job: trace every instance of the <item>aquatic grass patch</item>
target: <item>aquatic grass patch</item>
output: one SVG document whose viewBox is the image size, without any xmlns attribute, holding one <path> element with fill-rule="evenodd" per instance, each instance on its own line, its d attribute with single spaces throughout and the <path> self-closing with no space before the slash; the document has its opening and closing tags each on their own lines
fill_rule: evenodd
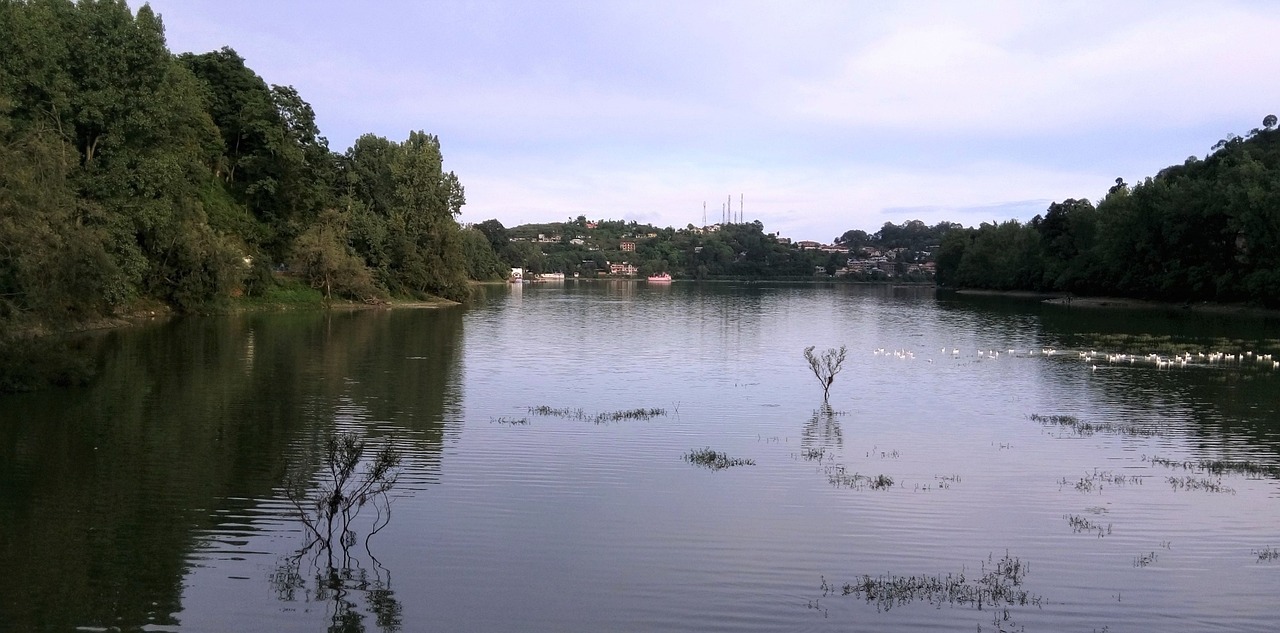
<svg viewBox="0 0 1280 633">
<path fill-rule="evenodd" d="M 1063 515 L 1074 533 L 1095 533 L 1100 539 L 1112 533 L 1112 524 L 1108 523 L 1105 527 L 1100 523 L 1096 523 L 1086 518 L 1079 515 Z"/>
<path fill-rule="evenodd" d="M 1260 550 L 1253 550 L 1252 554 L 1256 556 L 1259 563 L 1280 560 L 1280 550 L 1269 546 L 1263 548 Z"/>
<path fill-rule="evenodd" d="M 1167 480 L 1170 485 L 1176 490 L 1201 491 L 1216 493 L 1235 494 L 1235 490 L 1223 484 L 1221 479 L 1198 478 L 1193 476 L 1177 477 L 1170 476 Z"/>
<path fill-rule="evenodd" d="M 1257 461 L 1239 460 L 1186 460 L 1180 461 L 1157 456 L 1143 456 L 1143 460 L 1154 465 L 1163 466 L 1167 468 L 1200 471 L 1216 475 L 1235 474 L 1256 477 L 1268 476 L 1273 477 L 1280 477 L 1280 465 L 1262 463 Z"/>
<path fill-rule="evenodd" d="M 1143 481 L 1143 476 L 1135 475 L 1127 475 L 1112 471 L 1095 469 L 1094 471 L 1083 476 L 1073 484 L 1069 478 L 1065 477 L 1059 481 L 1060 486 L 1073 486 L 1077 491 L 1084 492 L 1102 491 L 1106 485 L 1118 486 L 1134 484 L 1141 485 Z"/>
<path fill-rule="evenodd" d="M 1079 437 L 1088 437 L 1098 433 L 1105 433 L 1131 437 L 1151 437 L 1159 434 L 1155 429 L 1128 424 L 1122 424 L 1107 422 L 1089 422 L 1070 415 L 1049 415 L 1031 414 L 1028 418 L 1039 423 L 1043 426 L 1063 429 Z"/>
<path fill-rule="evenodd" d="M 528 425 L 529 423 L 528 418 L 515 418 L 499 417 L 497 418 L 491 418 L 491 423 L 496 423 L 502 425 L 518 426 L 519 425 Z"/>
<path fill-rule="evenodd" d="M 531 414 L 548 417 L 573 418 L 581 418 L 585 416 L 584 410 L 580 408 L 576 409 L 564 408 L 555 408 L 544 405 L 528 407 L 527 411 Z"/>
<path fill-rule="evenodd" d="M 1251 461 L 1202 460 L 1198 463 L 1200 468 L 1210 473 L 1217 474 L 1225 474 L 1229 473 L 1253 476 L 1265 476 L 1280 477 L 1280 465 L 1262 463 Z"/>
<path fill-rule="evenodd" d="M 991 556 L 980 564 L 980 574 L 971 578 L 963 568 L 959 573 L 908 575 L 889 574 L 878 576 L 864 575 L 858 580 L 838 586 L 832 584 L 823 577 L 820 586 L 824 597 L 837 593 L 863 599 L 869 604 L 875 604 L 877 612 L 885 612 L 917 601 L 938 607 L 943 605 L 971 607 L 980 610 L 989 608 L 997 611 L 997 621 L 1010 622 L 1010 608 L 1022 606 L 1041 607 L 1042 597 L 1026 590 L 1022 587 L 1031 565 L 1007 554 L 998 561 Z"/>
<path fill-rule="evenodd" d="M 826 450 L 823 446 L 816 448 L 806 448 L 801 451 L 800 456 L 804 461 L 823 461 L 828 455 Z"/>
<path fill-rule="evenodd" d="M 1149 566 L 1158 560 L 1158 554 L 1154 552 L 1148 552 L 1150 553 L 1140 554 L 1134 558 L 1133 566 L 1137 568 L 1144 568 Z"/>
<path fill-rule="evenodd" d="M 700 449 L 693 449 L 684 455 L 683 459 L 693 464 L 706 467 L 712 470 L 719 470 L 737 466 L 755 465 L 755 461 L 747 458 L 737 458 L 731 457 L 725 453 L 716 451 L 708 447 Z"/>
<path fill-rule="evenodd" d="M 654 408 L 642 409 L 636 409 L 602 413 L 596 415 L 593 421 L 598 424 L 603 422 L 607 422 L 627 420 L 647 420 L 666 415 L 666 409 Z"/>
<path fill-rule="evenodd" d="M 882 474 L 873 476 L 863 475 L 857 472 L 849 472 L 844 465 L 833 465 L 825 468 L 824 471 L 830 484 L 839 488 L 847 488 L 855 490 L 883 490 L 893 487 L 895 483 L 892 477 Z"/>
<path fill-rule="evenodd" d="M 661 408 L 642 408 L 590 414 L 580 408 L 555 408 L 545 405 L 528 407 L 527 412 L 533 415 L 548 417 L 555 417 L 590 422 L 597 425 L 628 420 L 647 420 L 668 415 L 666 410 Z"/>
<path fill-rule="evenodd" d="M 867 458 L 876 457 L 883 459 L 897 459 L 901 457 L 901 453 L 897 449 L 887 451 L 878 449 L 878 447 L 873 446 L 871 450 L 866 453 Z"/>
<path fill-rule="evenodd" d="M 958 483 L 962 480 L 960 475 L 956 474 L 954 475 L 935 475 L 932 483 L 915 484 L 913 491 L 918 492 L 922 491 L 927 492 L 935 490 L 943 490 L 950 489 L 954 484 Z"/>
</svg>

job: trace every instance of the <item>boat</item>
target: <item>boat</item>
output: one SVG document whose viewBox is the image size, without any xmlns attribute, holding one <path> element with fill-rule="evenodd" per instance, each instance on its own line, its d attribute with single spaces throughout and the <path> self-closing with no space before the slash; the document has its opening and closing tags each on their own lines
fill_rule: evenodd
<svg viewBox="0 0 1280 633">
<path fill-rule="evenodd" d="M 646 281 L 653 283 L 664 283 L 672 281 L 672 277 L 668 273 L 664 272 L 662 273 L 648 276 Z"/>
<path fill-rule="evenodd" d="M 537 275 L 535 279 L 538 281 L 562 281 L 566 278 L 563 272 L 556 272 L 554 273 L 542 273 Z"/>
</svg>

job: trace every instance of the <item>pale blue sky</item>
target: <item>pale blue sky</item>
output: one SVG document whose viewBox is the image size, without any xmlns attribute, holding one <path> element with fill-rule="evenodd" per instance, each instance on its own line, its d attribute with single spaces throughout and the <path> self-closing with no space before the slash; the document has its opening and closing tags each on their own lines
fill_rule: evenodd
<svg viewBox="0 0 1280 633">
<path fill-rule="evenodd" d="M 1027 220 L 1056 199 L 1100 197 L 1118 176 L 1133 182 L 1194 154 L 1203 157 L 1218 139 L 1258 127 L 1265 114 L 1280 112 L 1280 12 L 1271 2 L 720 2 L 676 1 L 380 2 L 264 0 L 152 0 L 151 6 L 164 17 L 170 50 L 203 52 L 230 45 L 269 83 L 293 85 L 312 106 L 333 150 L 343 151 L 363 132 L 403 141 L 416 128 L 440 136 L 446 164 L 466 186 L 465 223 L 496 218 L 507 226 L 577 217 L 624 219 L 676 227 L 702 224 L 704 200 L 708 222 L 718 222 L 725 199 L 745 197 L 745 216 L 789 237 L 827 241 L 853 227 L 873 232 L 885 222 Z"/>
</svg>

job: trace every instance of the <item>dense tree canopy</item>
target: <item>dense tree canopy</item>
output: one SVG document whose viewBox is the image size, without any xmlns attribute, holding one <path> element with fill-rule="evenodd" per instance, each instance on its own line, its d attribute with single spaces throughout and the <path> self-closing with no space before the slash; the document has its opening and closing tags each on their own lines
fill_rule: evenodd
<svg viewBox="0 0 1280 633">
<path fill-rule="evenodd" d="M 1045 214 L 1024 225 L 1016 222 L 959 230 L 947 236 L 938 258 L 938 274 L 941 283 L 965 287 L 1059 291 L 1178 301 L 1252 302 L 1280 308 L 1280 130 L 1274 129 L 1275 119 L 1270 115 L 1246 137 L 1232 135 L 1218 142 L 1205 160 L 1192 157 L 1132 186 L 1119 179 L 1096 208 L 1089 201 L 1070 199 L 1050 205 Z"/>
<path fill-rule="evenodd" d="M 465 198 L 458 177 L 444 170 L 439 138 L 415 131 L 402 144 L 367 135 L 343 155 L 330 151 L 311 107 L 293 87 L 266 84 L 232 48 L 174 57 L 167 48 L 161 19 L 145 4 L 134 14 L 123 0 L 0 0 L 0 325 L 54 325 L 128 309 L 138 299 L 159 299 L 181 310 L 205 309 L 237 294 L 262 292 L 272 284 L 273 263 L 285 264 L 328 293 L 356 298 L 394 294 L 463 297 L 468 273 L 494 277 L 493 256 L 464 248 L 465 236 L 455 219 Z"/>
</svg>

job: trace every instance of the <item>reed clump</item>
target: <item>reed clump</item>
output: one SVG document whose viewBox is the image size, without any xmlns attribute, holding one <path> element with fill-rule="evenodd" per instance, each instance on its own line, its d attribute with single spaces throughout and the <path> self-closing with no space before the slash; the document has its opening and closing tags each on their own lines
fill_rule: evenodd
<svg viewBox="0 0 1280 633">
<path fill-rule="evenodd" d="M 706 467 L 712 470 L 719 470 L 736 466 L 755 465 L 755 461 L 747 458 L 733 458 L 725 453 L 716 451 L 707 447 L 700 449 L 693 449 L 684 455 L 683 459 L 693 464 Z"/>
<path fill-rule="evenodd" d="M 1132 484 L 1141 485 L 1143 480 L 1142 476 L 1132 475 L 1126 475 L 1112 471 L 1095 469 L 1092 473 L 1087 474 L 1072 484 L 1068 478 L 1064 477 L 1059 482 L 1061 486 L 1073 485 L 1077 491 L 1086 492 L 1101 491 L 1105 485 L 1118 486 Z"/>
<path fill-rule="evenodd" d="M 972 607 L 981 610 L 985 608 L 1002 609 L 1007 621 L 1010 607 L 1032 605 L 1040 608 L 1043 597 L 1026 591 L 1022 586 L 1030 566 L 1019 559 L 1007 554 L 998 561 L 989 556 L 981 565 L 980 573 L 976 578 L 967 576 L 963 569 L 957 574 L 917 575 L 903 576 L 890 574 L 876 577 L 864 575 L 859 580 L 836 587 L 823 578 L 821 587 L 824 596 L 838 592 L 844 596 L 854 596 L 875 604 L 878 611 L 886 612 L 897 606 L 902 606 L 919 600 L 935 606 L 947 605 Z"/>
<path fill-rule="evenodd" d="M 590 422 L 597 425 L 628 420 L 647 420 L 668 415 L 666 410 L 661 408 L 642 408 L 590 414 L 580 408 L 555 408 L 545 405 L 528 407 L 527 412 L 533 415 L 548 417 L 556 417 Z"/>
<path fill-rule="evenodd" d="M 1047 427 L 1055 427 L 1062 428 L 1080 437 L 1087 437 L 1099 433 L 1107 433 L 1130 437 L 1151 437 L 1159 434 L 1155 429 L 1136 426 L 1129 424 L 1120 424 L 1108 422 L 1091 422 L 1067 415 L 1049 415 L 1031 414 L 1028 418 Z"/>
<path fill-rule="evenodd" d="M 1270 464 L 1255 461 L 1243 460 L 1175 460 L 1159 456 L 1143 456 L 1144 460 L 1152 464 L 1166 467 L 1172 469 L 1180 469 L 1205 472 L 1216 475 L 1231 474 L 1237 474 L 1254 477 L 1280 477 L 1280 465 Z"/>
<path fill-rule="evenodd" d="M 1112 533 L 1112 524 L 1109 523 L 1104 526 L 1079 515 L 1063 515 L 1072 529 L 1073 533 L 1095 533 L 1100 539 Z"/>
<path fill-rule="evenodd" d="M 801 458 L 807 461 L 822 461 L 827 455 L 826 449 L 823 447 L 818 447 L 816 448 L 805 448 L 800 454 Z"/>
<path fill-rule="evenodd" d="M 863 475 L 857 472 L 849 472 L 844 465 L 832 465 L 824 469 L 830 484 L 839 488 L 849 488 L 855 490 L 883 490 L 893 487 L 895 483 L 892 477 L 882 474 L 873 476 Z"/>
<path fill-rule="evenodd" d="M 1216 480 L 1205 478 L 1200 478 L 1189 476 L 1179 478 L 1170 476 L 1167 480 L 1175 490 L 1194 490 L 1217 493 L 1235 494 L 1235 490 L 1223 484 L 1220 479 Z"/>
</svg>

